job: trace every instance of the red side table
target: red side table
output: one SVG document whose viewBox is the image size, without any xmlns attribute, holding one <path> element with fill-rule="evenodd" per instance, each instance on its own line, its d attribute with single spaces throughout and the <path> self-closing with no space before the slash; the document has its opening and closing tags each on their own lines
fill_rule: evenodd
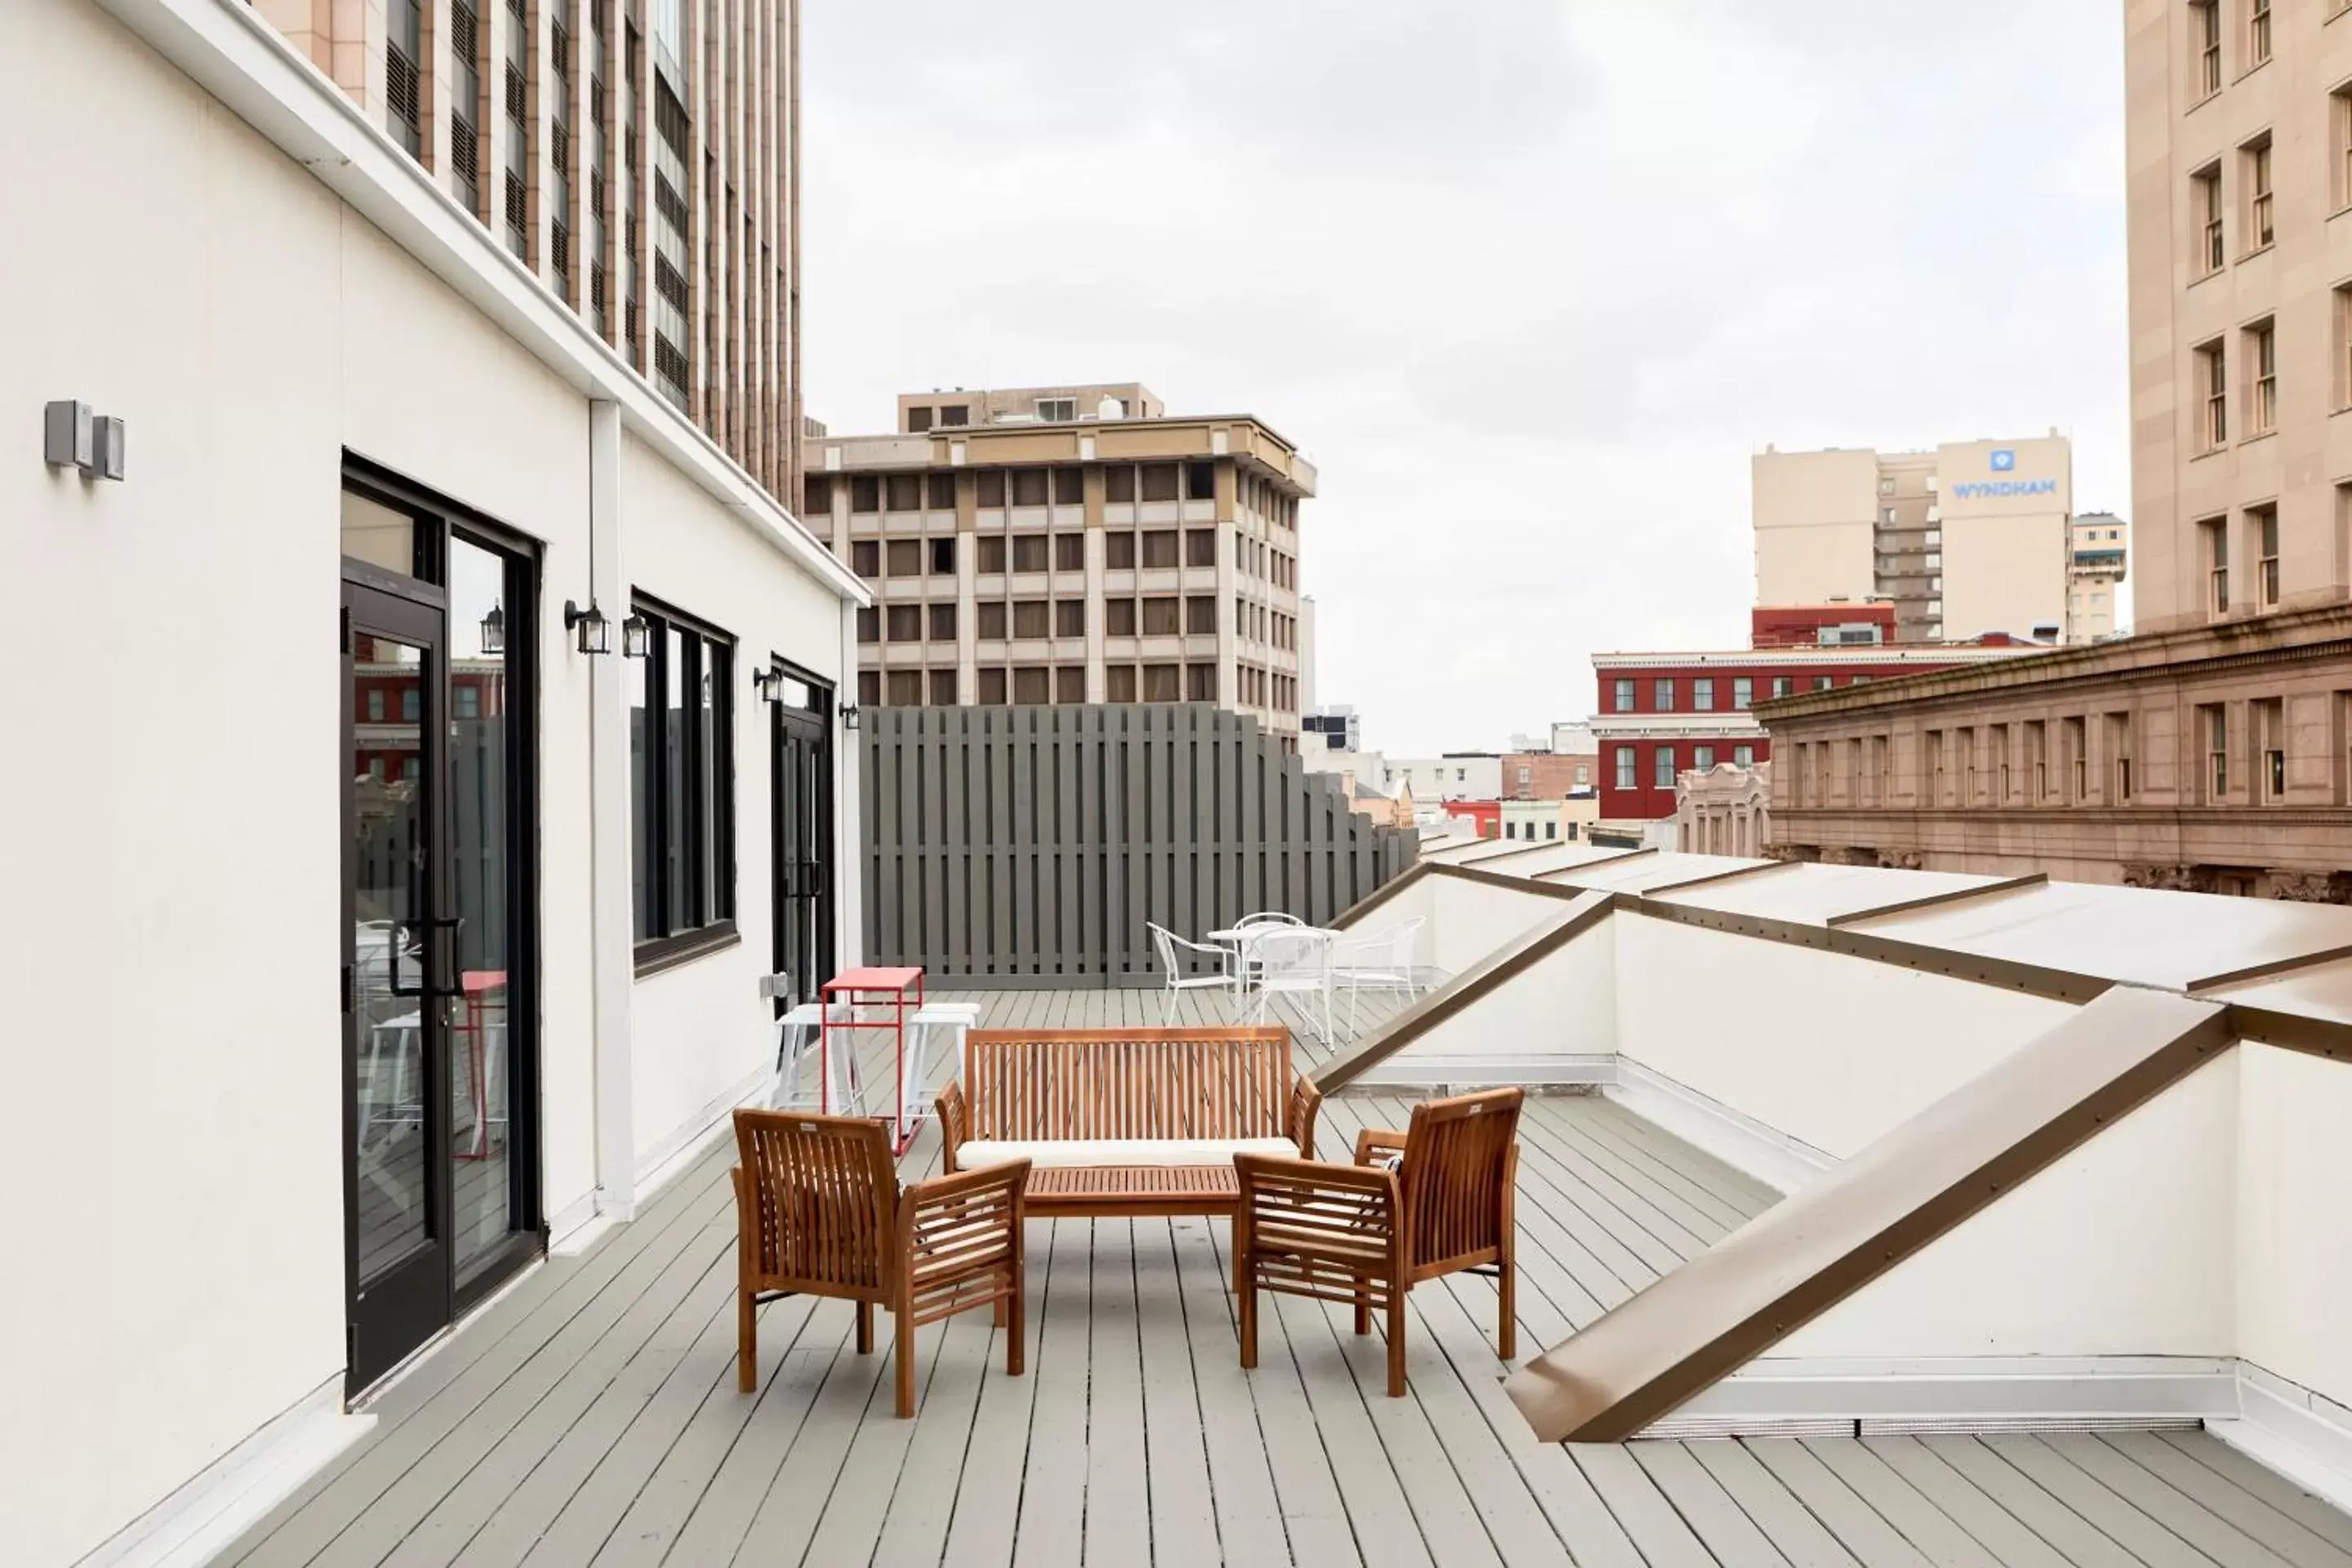
<svg viewBox="0 0 2352 1568">
<path fill-rule="evenodd" d="M 829 1112 L 830 1059 L 834 1034 L 849 1034 L 846 1048 L 855 1049 L 855 1032 L 866 1029 L 888 1029 L 894 1034 L 894 1152 L 903 1153 L 913 1139 L 924 1114 L 919 1108 L 911 1114 L 905 1101 L 905 1026 L 909 1007 L 919 1009 L 924 1000 L 923 969 L 909 967 L 858 967 L 841 972 L 821 986 L 819 1078 L 820 1110 Z M 847 1018 L 835 1020 L 834 1005 L 837 1001 L 846 1005 Z M 865 1007 L 876 1008 L 880 1015 L 870 1019 L 861 1014 Z"/>
</svg>

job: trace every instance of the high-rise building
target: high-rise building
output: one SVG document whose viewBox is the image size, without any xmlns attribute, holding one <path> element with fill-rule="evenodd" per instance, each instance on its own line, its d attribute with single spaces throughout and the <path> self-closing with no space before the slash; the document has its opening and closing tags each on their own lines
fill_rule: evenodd
<svg viewBox="0 0 2352 1568">
<path fill-rule="evenodd" d="M 2340 0 L 2126 0 L 2126 68 L 2136 636 L 1989 668 L 1931 675 L 1877 690 L 1801 695 L 1761 713 L 1781 761 L 1773 782 L 1772 832 L 1783 855 L 1986 872 L 2046 870 L 2061 878 L 2344 901 L 2352 899 L 2352 25 Z M 1852 760 L 1885 751 L 1892 772 L 1880 776 Z"/>
<path fill-rule="evenodd" d="M 1315 493 L 1316 471 L 1291 444 L 1254 416 L 1169 416 L 1159 399 L 1137 383 L 902 395 L 897 433 L 816 441 L 805 487 L 803 518 L 874 589 L 877 604 L 861 616 L 859 702 L 894 706 L 1209 701 L 1251 715 L 1295 745 L 1302 706 L 1298 503 Z"/>
<path fill-rule="evenodd" d="M 1751 460 L 1757 605 L 1772 606 L 1883 600 L 1895 606 L 1895 641 L 1910 643 L 1970 639 L 1990 632 L 2054 638 L 2064 616 L 2068 518 L 2072 509 L 2071 443 L 2054 432 L 2044 437 L 1945 443 L 1930 452 L 1880 453 L 1867 448 L 1786 453 L 1769 447 Z"/>
<path fill-rule="evenodd" d="M 2076 515 L 2069 523 L 2068 590 L 2064 641 L 2071 646 L 2100 641 L 2126 629 L 2119 621 L 2119 589 L 2126 574 L 2129 526 L 2113 513 L 2095 512 Z"/>
</svg>

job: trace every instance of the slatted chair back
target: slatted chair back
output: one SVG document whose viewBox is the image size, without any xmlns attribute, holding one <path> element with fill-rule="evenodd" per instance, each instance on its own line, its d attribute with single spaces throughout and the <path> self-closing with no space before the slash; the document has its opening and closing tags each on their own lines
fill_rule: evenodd
<svg viewBox="0 0 2352 1568">
<path fill-rule="evenodd" d="M 746 1109 L 735 1112 L 745 1227 L 741 1240 L 749 1281 L 761 1291 L 790 1291 L 879 1300 L 890 1287 L 886 1258 L 897 1237 L 898 1187 L 887 1135 L 879 1121 Z"/>
<path fill-rule="evenodd" d="M 977 1030 L 969 1035 L 964 1097 L 968 1105 L 969 1138 L 1013 1141 L 1144 1139 L 1232 1140 L 1291 1136 L 1296 1086 L 1289 1031 L 1279 1026 L 1111 1030 Z"/>
<path fill-rule="evenodd" d="M 1415 1279 L 1424 1279 L 1501 1259 L 1512 1226 L 1517 1129 L 1525 1093 L 1517 1087 L 1417 1103 L 1412 1110 L 1400 1176 L 1400 1198 L 1411 1249 L 1409 1265 Z"/>
</svg>

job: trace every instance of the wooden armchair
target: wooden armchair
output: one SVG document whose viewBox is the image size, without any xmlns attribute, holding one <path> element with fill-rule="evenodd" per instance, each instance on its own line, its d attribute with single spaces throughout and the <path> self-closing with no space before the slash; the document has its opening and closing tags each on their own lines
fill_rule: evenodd
<svg viewBox="0 0 2352 1568">
<path fill-rule="evenodd" d="M 1024 1195 L 1031 1164 L 1025 1159 L 900 1187 L 881 1121 L 745 1109 L 734 1112 L 740 1163 L 732 1173 L 739 1221 L 739 1386 L 746 1394 L 756 1387 L 756 1306 L 783 1296 L 803 1293 L 856 1302 L 856 1351 L 872 1352 L 874 1307 L 887 1306 L 896 1320 L 897 1415 L 914 1415 L 914 1331 L 924 1324 L 977 1307 L 993 1306 L 1007 1331 L 1006 1372 L 1017 1377 L 1024 1370 Z"/>
<path fill-rule="evenodd" d="M 1235 1156 L 1241 1191 L 1234 1232 L 1240 1301 L 1241 1365 L 1254 1369 L 1257 1360 L 1257 1293 L 1264 1289 L 1350 1304 L 1358 1335 L 1368 1333 L 1374 1310 L 1386 1312 L 1390 1396 L 1405 1394 L 1404 1301 L 1412 1284 L 1465 1269 L 1496 1278 L 1499 1294 L 1498 1352 L 1506 1362 L 1515 1357 L 1514 1193 L 1522 1089 L 1511 1088 L 1418 1104 L 1404 1132 L 1368 1129 L 1360 1133 L 1353 1165 L 1247 1154 Z M 1402 1157 L 1391 1170 L 1383 1155 Z"/>
</svg>

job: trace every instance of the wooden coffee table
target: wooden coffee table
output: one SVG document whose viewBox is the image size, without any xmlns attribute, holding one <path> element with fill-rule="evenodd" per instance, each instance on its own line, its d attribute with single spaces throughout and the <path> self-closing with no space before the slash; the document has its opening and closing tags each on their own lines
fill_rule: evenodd
<svg viewBox="0 0 2352 1568">
<path fill-rule="evenodd" d="M 1027 1213 L 1037 1217 L 1134 1217 L 1189 1215 L 1233 1215 L 1238 1204 L 1238 1183 L 1234 1166 L 1226 1165 L 1182 1166 L 1050 1167 L 1032 1170 L 1024 1198 Z"/>
</svg>

